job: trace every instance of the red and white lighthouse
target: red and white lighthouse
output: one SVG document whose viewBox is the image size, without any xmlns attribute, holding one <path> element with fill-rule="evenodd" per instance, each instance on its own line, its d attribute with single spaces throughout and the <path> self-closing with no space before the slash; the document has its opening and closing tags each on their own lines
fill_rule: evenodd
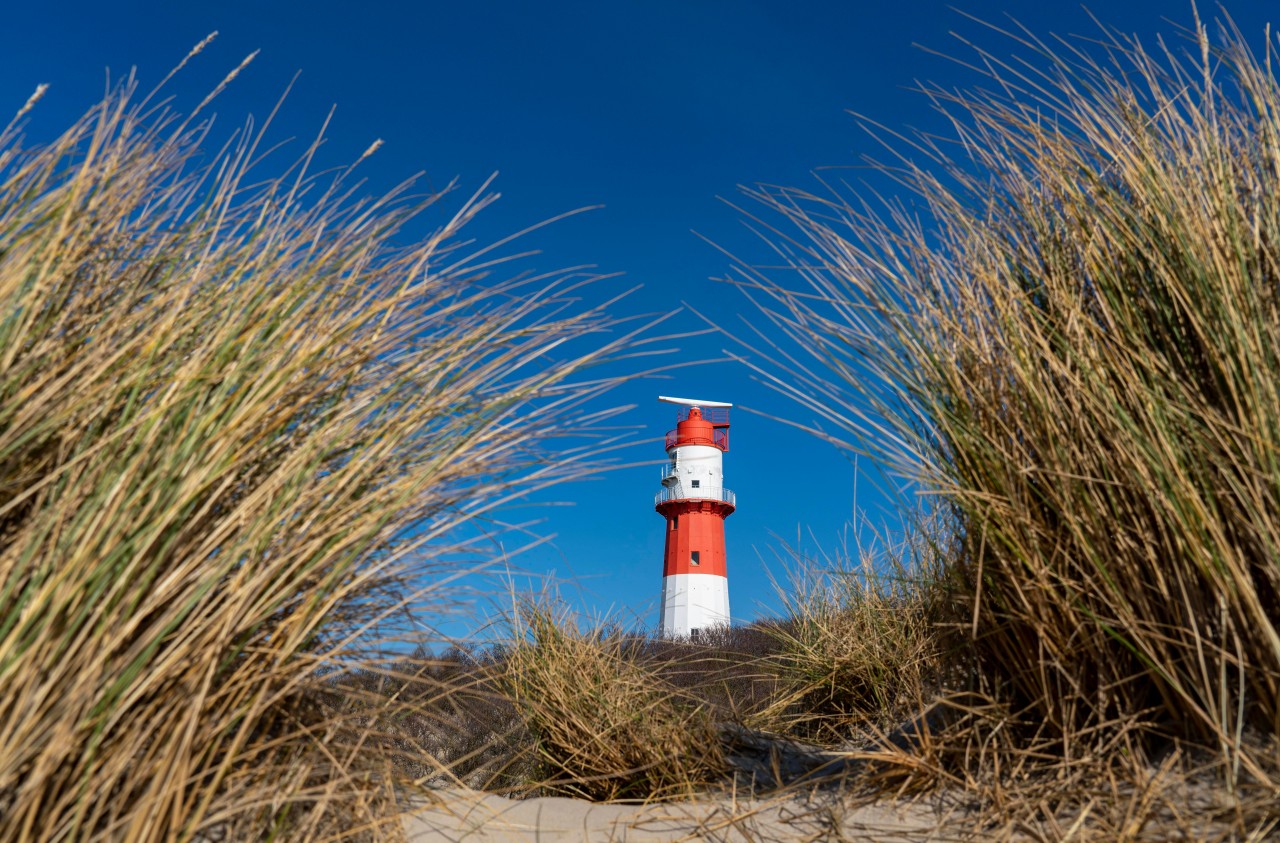
<svg viewBox="0 0 1280 843">
<path fill-rule="evenodd" d="M 729 403 L 659 396 L 660 401 L 681 405 L 675 429 L 666 433 L 667 464 L 662 467 L 662 487 L 655 499 L 655 508 L 666 520 L 666 527 L 660 632 L 662 636 L 692 636 L 709 627 L 730 623 L 724 521 L 736 508 L 735 495 L 723 485 L 723 453 L 728 451 Z"/>
</svg>

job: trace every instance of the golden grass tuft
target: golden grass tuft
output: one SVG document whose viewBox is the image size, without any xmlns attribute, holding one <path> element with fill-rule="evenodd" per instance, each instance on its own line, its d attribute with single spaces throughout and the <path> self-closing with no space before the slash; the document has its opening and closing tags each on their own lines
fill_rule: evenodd
<svg viewBox="0 0 1280 843">
<path fill-rule="evenodd" d="M 775 730 L 825 744 L 838 744 L 896 727 L 914 714 L 938 690 L 943 670 L 943 641 L 936 627 L 946 609 L 946 592 L 934 569 L 936 560 L 921 553 L 924 548 L 858 548 L 856 561 L 847 551 L 820 559 L 798 558 L 787 583 L 776 588 L 785 612 L 780 620 L 760 623 L 761 630 L 772 639 L 777 651 L 768 658 L 783 683 L 770 709 L 776 714 Z"/>
<path fill-rule="evenodd" d="M 1065 769 L 1130 756 L 1137 767 L 1170 751 L 1213 753 L 1226 792 L 1280 793 L 1275 746 L 1280 727 L 1280 282 L 1280 97 L 1274 40 L 1257 56 L 1228 22 L 1212 37 L 1198 19 L 1183 51 L 1106 32 L 1097 43 L 1051 48 L 1025 31 L 1014 38 L 1032 57 L 1005 60 L 979 50 L 989 85 L 979 91 L 925 91 L 951 122 L 950 138 L 918 137 L 879 172 L 907 187 L 911 200 L 880 205 L 835 186 L 824 192 L 762 187 L 748 192 L 773 215 L 758 220 L 770 244 L 795 270 L 785 281 L 743 265 L 739 284 L 763 309 L 769 329 L 752 363 L 782 391 L 819 410 L 849 446 L 875 455 L 926 492 L 955 523 L 962 546 L 947 567 L 964 611 L 950 622 L 967 636 L 976 672 L 971 686 L 1017 714 L 1000 722 L 1022 735 L 996 769 Z M 980 755 L 997 744 L 955 739 Z M 800 351 L 785 349 L 778 336 L 789 335 Z"/>
<path fill-rule="evenodd" d="M 260 135 L 241 133 L 216 152 L 205 151 L 209 128 L 139 98 L 131 84 L 116 90 L 47 146 L 24 149 L 16 125 L 0 133 L 0 688 L 0 837 L 7 840 L 312 839 L 325 835 L 397 835 L 392 778 L 368 731 L 322 702 L 334 674 L 348 669 L 373 625 L 404 599 L 397 587 L 409 565 L 416 582 L 448 570 L 438 553 L 453 528 L 527 487 L 555 479 L 563 470 L 536 445 L 581 399 L 606 385 L 571 386 L 566 379 L 603 351 L 556 359 L 561 344 L 610 328 L 603 314 L 580 303 L 582 277 L 486 280 L 499 261 L 454 246 L 460 229 L 491 200 L 477 195 L 422 240 L 406 238 L 405 227 L 436 200 L 410 198 L 409 184 L 377 200 L 357 200 L 349 170 L 318 177 L 308 170 L 316 148 L 271 173 Z"/>
<path fill-rule="evenodd" d="M 721 779 L 727 768 L 710 706 L 694 694 L 664 681 L 654 666 L 636 657 L 637 641 L 608 628 L 581 632 L 571 618 L 547 605 L 529 602 L 520 607 L 513 619 L 517 639 L 506 655 L 499 680 L 506 696 L 515 703 L 530 731 L 533 751 L 540 768 L 536 785 L 542 789 L 597 800 L 634 799 L 650 800 L 689 796 L 696 789 Z"/>
</svg>

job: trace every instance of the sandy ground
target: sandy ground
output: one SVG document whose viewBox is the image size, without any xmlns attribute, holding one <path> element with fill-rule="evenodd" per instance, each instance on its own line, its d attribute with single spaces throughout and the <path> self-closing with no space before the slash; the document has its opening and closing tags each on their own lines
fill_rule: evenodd
<svg viewBox="0 0 1280 843">
<path fill-rule="evenodd" d="M 953 840 L 959 835 L 948 834 L 945 813 L 924 803 L 877 804 L 851 807 L 835 796 L 827 795 L 770 800 L 716 800 L 643 806 L 593 803 L 565 798 L 507 799 L 499 796 L 455 790 L 439 792 L 439 800 L 422 808 L 405 823 L 410 843 L 567 843 L 571 841 L 617 841 L 621 843 L 656 843 L 670 841 L 723 841 L 727 843 L 766 841 L 793 843 L 824 840 L 875 841 L 910 843 Z"/>
</svg>

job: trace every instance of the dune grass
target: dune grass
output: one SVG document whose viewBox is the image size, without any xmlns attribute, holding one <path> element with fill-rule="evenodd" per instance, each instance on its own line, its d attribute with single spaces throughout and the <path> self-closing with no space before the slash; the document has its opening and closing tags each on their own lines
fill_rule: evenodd
<svg viewBox="0 0 1280 843">
<path fill-rule="evenodd" d="M 540 787 L 596 800 L 669 798 L 689 795 L 697 788 L 718 780 L 725 771 L 723 751 L 709 706 L 690 691 L 661 680 L 649 661 L 630 651 L 634 641 L 612 629 L 580 631 L 570 617 L 543 604 L 527 602 L 517 610 L 513 619 L 518 637 L 508 651 L 500 671 L 499 686 L 520 711 L 531 733 Z"/>
<path fill-rule="evenodd" d="M 425 238 L 405 233 L 439 197 L 413 197 L 411 181 L 384 197 L 363 201 L 350 169 L 312 174 L 319 141 L 285 162 L 251 126 L 212 150 L 208 123 L 161 108 L 129 82 L 49 144 L 25 149 L 17 123 L 0 133 L 0 688 L 0 837 L 7 840 L 290 839 L 399 833 L 387 763 L 366 731 L 323 702 L 324 684 L 357 660 L 369 630 L 415 586 L 451 572 L 442 554 L 458 525 L 567 470 L 537 445 L 547 432 L 570 432 L 577 405 L 607 383 L 570 384 L 573 374 L 627 339 L 601 311 L 581 302 L 586 275 L 495 277 L 503 266 L 488 249 L 456 246 L 462 227 L 492 199 L 481 194 L 451 209 Z"/>
<path fill-rule="evenodd" d="M 955 517 L 962 547 L 949 564 L 980 688 L 1017 715 L 1002 722 L 1021 735 L 1019 769 L 1134 757 L 1157 759 L 1192 748 L 1213 753 L 1228 791 L 1246 781 L 1276 796 L 1280 701 L 1280 359 L 1280 99 L 1274 40 L 1256 55 L 1227 23 L 1213 36 L 1198 22 L 1185 40 L 1153 48 L 1107 31 L 1098 43 L 1049 45 L 1022 31 L 1011 35 L 1024 60 L 978 53 L 986 84 L 969 92 L 925 90 L 950 121 L 950 137 L 895 138 L 880 173 L 906 186 L 911 199 L 883 204 L 837 184 L 824 191 L 753 188 L 762 234 L 794 270 L 789 276 L 743 268 L 737 282 L 767 314 L 761 337 L 789 336 L 800 351 L 758 342 L 750 359 L 764 377 L 821 414 L 848 446 L 881 458 Z"/>
<path fill-rule="evenodd" d="M 958 659 L 955 653 L 943 653 L 948 643 L 938 630 L 948 611 L 948 593 L 938 571 L 938 554 L 926 544 L 846 549 L 817 559 L 799 558 L 796 553 L 788 581 L 777 586 L 784 614 L 778 619 L 758 624 L 776 644 L 771 659 L 784 683 L 772 706 L 778 717 L 773 730 L 829 745 L 839 745 L 871 733 L 889 731 L 916 714 L 938 691 L 944 670 L 944 658 Z"/>
<path fill-rule="evenodd" d="M 463 786 L 523 796 L 553 794 L 603 801 L 677 799 L 720 780 L 726 769 L 715 721 L 725 714 L 723 704 L 737 701 L 742 678 L 732 670 L 750 659 L 730 662 L 708 647 L 623 634 L 615 625 L 580 626 L 562 604 L 545 597 L 520 599 L 508 620 L 511 637 L 482 649 L 449 648 L 438 656 L 425 653 L 400 659 L 380 676 L 370 673 L 342 685 L 340 694 L 376 712 L 388 695 L 401 699 L 394 726 L 379 729 L 395 743 L 397 764 L 421 784 Z"/>
<path fill-rule="evenodd" d="M 873 746 L 936 694 L 941 671 L 939 643 L 928 620 L 942 590 L 901 565 L 892 579 L 867 557 L 863 569 L 819 567 L 797 558 L 795 579 L 810 586 L 790 597 L 791 615 L 736 627 L 711 627 L 695 638 L 652 638 L 607 622 L 579 620 L 554 596 L 516 597 L 506 624 L 508 635 L 484 648 L 449 648 L 440 654 L 422 653 L 342 683 L 340 694 L 369 710 L 389 696 L 398 699 L 393 722 L 377 730 L 397 748 L 393 754 L 401 769 L 421 784 L 465 786 L 521 796 L 562 795 L 599 801 L 684 799 L 705 791 L 741 786 L 743 793 L 766 793 L 805 775 L 805 764 L 820 765 L 823 751 Z M 783 751 L 785 769 L 772 769 L 773 743 Z"/>
</svg>

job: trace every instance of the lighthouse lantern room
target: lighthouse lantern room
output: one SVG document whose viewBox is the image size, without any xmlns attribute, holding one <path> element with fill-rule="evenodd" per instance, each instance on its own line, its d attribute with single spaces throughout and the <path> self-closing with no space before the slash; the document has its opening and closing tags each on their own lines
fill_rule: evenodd
<svg viewBox="0 0 1280 843">
<path fill-rule="evenodd" d="M 660 635 L 668 637 L 681 636 L 696 637 L 701 630 L 730 623 L 724 529 L 724 521 L 736 508 L 735 496 L 723 483 L 723 455 L 729 448 L 729 403 L 659 396 L 660 401 L 680 405 L 676 428 L 667 433 L 665 443 L 668 461 L 662 468 L 661 489 L 655 497 L 655 508 L 666 520 Z"/>
</svg>

